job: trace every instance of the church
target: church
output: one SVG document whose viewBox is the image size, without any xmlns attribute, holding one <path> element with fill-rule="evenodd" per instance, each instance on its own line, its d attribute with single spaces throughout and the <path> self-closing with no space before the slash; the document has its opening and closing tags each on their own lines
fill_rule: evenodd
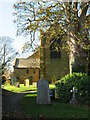
<svg viewBox="0 0 90 120">
<path fill-rule="evenodd" d="M 14 66 L 14 76 L 16 77 L 17 81 L 21 82 L 19 83 L 24 83 L 25 78 L 26 79 L 30 79 L 30 81 L 34 82 L 38 82 L 39 79 L 45 79 L 49 81 L 49 83 L 54 83 L 62 77 L 69 73 L 69 59 L 67 54 L 64 49 L 63 51 L 60 46 L 61 42 L 61 40 L 60 39 L 56 40 L 55 40 L 51 43 L 50 41 L 46 41 L 45 34 L 44 32 L 43 36 L 40 41 L 40 51 L 35 52 L 35 53 L 27 58 L 16 58 Z"/>
<path fill-rule="evenodd" d="M 37 82 L 40 78 L 40 52 L 38 51 L 36 52 L 32 55 L 27 58 L 16 58 L 15 61 L 13 68 L 14 66 L 14 77 L 17 79 L 15 80 L 21 83 L 24 83 L 25 79 L 29 79 L 30 80 L 30 84 L 33 82 Z"/>
<path fill-rule="evenodd" d="M 68 55 L 65 50 L 61 48 L 61 43 L 62 45 L 61 40 L 59 36 L 59 39 L 51 38 L 54 40 L 49 41 L 51 40 L 48 40 L 47 36 L 51 36 L 49 34 L 47 35 L 48 34 L 44 32 L 42 35 L 41 39 L 40 48 L 40 78 L 43 79 L 45 78 L 47 80 L 51 83 L 55 83 L 58 80 L 60 80 L 60 78 L 65 76 L 65 75 L 69 73 L 69 59 Z"/>
</svg>

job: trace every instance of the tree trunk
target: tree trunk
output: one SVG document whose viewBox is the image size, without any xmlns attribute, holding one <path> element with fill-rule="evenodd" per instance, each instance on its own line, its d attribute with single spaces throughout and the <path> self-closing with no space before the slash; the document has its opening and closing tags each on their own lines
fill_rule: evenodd
<svg viewBox="0 0 90 120">
<path fill-rule="evenodd" d="M 40 53 L 40 79 L 45 79 L 46 75 L 45 77 L 46 73 L 45 75 L 46 72 L 45 61 L 45 41 L 44 37 L 45 37 L 43 33 L 41 31 L 41 40 Z"/>
<path fill-rule="evenodd" d="M 70 74 L 72 74 L 74 72 L 84 72 L 85 74 L 86 61 L 85 54 L 86 54 L 84 50 L 82 49 L 80 45 L 77 44 L 72 32 L 70 32 L 69 37 L 69 45 L 70 49 L 69 60 Z"/>
<path fill-rule="evenodd" d="M 88 4 L 84 3 L 85 8 L 84 6 L 84 8 L 81 15 L 80 16 L 79 18 L 78 14 L 77 3 L 74 3 L 73 5 L 73 9 L 71 6 L 72 4 L 70 4 L 69 8 L 68 6 L 67 14 L 67 18 L 70 24 L 69 27 L 69 38 L 68 42 L 70 50 L 69 60 L 70 74 L 74 72 L 84 72 L 85 74 L 86 70 L 86 67 L 85 69 L 87 61 L 86 59 L 87 57 L 87 51 L 83 49 L 83 47 L 82 43 L 86 41 L 87 43 L 87 39 L 86 36 L 87 32 L 85 31 L 85 27 L 86 13 L 87 9 L 85 9 L 89 6 L 85 6 Z M 72 16 L 73 14 L 73 18 Z M 80 33 L 80 37 L 79 35 Z M 82 37 L 83 36 L 85 37 Z"/>
</svg>

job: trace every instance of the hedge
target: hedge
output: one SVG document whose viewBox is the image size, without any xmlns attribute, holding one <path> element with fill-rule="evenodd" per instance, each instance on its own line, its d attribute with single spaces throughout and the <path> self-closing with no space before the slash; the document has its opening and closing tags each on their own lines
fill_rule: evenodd
<svg viewBox="0 0 90 120">
<path fill-rule="evenodd" d="M 88 103 L 90 100 L 90 96 L 88 94 L 90 82 L 90 76 L 86 75 L 88 74 L 80 73 L 72 73 L 74 74 L 69 74 L 62 78 L 58 81 L 57 81 L 55 85 L 56 87 L 55 86 L 56 90 L 56 96 L 60 101 L 61 102 L 70 102 L 70 101 L 72 98 L 72 93 L 70 92 L 71 88 L 72 90 L 74 86 L 77 91 L 76 96 L 77 101 L 80 103 L 88 104 Z"/>
</svg>

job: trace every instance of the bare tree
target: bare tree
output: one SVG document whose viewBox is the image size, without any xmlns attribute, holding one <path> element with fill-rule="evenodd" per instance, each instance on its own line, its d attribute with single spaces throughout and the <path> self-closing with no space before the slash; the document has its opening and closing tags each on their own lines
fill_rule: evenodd
<svg viewBox="0 0 90 120">
<path fill-rule="evenodd" d="M 9 68 L 11 64 L 11 63 L 14 59 L 17 54 L 18 54 L 13 47 L 13 45 L 14 39 L 11 38 L 7 36 L 4 36 L 0 37 L 0 59 L 2 68 L 1 71 L 2 69 L 2 74 L 4 74 L 5 70 Z"/>
</svg>

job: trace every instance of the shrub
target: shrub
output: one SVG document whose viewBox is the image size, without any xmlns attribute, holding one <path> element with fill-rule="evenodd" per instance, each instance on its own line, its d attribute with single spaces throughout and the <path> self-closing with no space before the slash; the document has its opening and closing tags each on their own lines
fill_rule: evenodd
<svg viewBox="0 0 90 120">
<path fill-rule="evenodd" d="M 76 90 L 77 88 L 76 98 L 79 103 L 84 103 L 84 104 L 88 103 L 88 102 L 90 98 L 88 95 L 89 86 L 89 82 L 90 76 L 87 75 L 83 73 L 72 73 L 74 74 L 69 74 L 62 78 L 58 81 L 57 81 L 55 85 L 56 85 L 56 96 L 60 101 L 61 102 L 70 102 L 70 101 L 72 98 L 72 93 L 70 91 L 74 86 Z"/>
</svg>

